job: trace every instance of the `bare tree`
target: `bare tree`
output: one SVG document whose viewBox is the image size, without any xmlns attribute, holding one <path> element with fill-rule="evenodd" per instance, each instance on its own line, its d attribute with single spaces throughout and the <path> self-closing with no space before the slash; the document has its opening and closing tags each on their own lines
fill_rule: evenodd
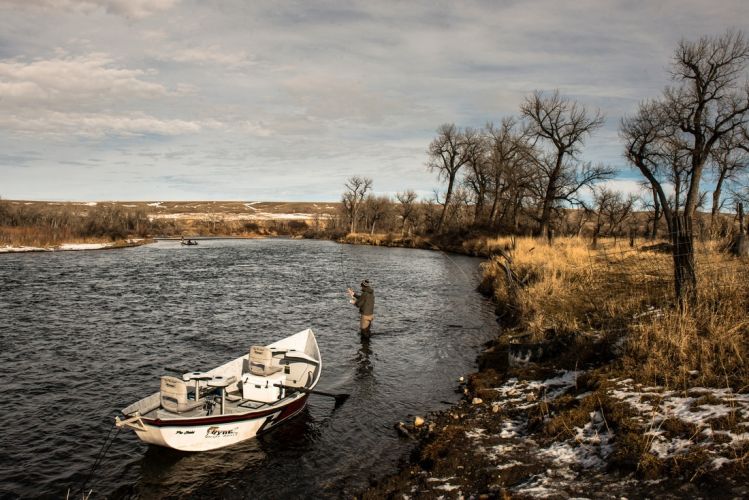
<svg viewBox="0 0 749 500">
<path fill-rule="evenodd" d="M 563 192 L 570 182 L 587 185 L 608 175 L 606 171 L 589 166 L 581 178 L 575 174 L 580 164 L 578 157 L 585 138 L 603 125 L 604 119 L 599 110 L 590 115 L 586 108 L 573 101 L 561 97 L 558 90 L 547 96 L 537 90 L 521 106 L 521 114 L 527 122 L 528 131 L 536 145 L 545 146 L 544 153 L 538 159 L 538 165 L 543 173 L 540 189 L 540 202 L 539 229 L 542 234 L 548 231 L 553 208 L 557 202 L 566 198 Z M 579 187 L 571 192 L 576 193 Z"/>
<path fill-rule="evenodd" d="M 715 148 L 711 153 L 712 164 L 715 180 L 715 186 L 712 193 L 712 204 L 710 224 L 711 234 L 714 230 L 717 217 L 722 207 L 722 202 L 721 198 L 722 190 L 725 184 L 734 180 L 746 169 L 749 164 L 749 144 L 742 143 L 742 137 L 739 131 L 734 130 L 732 133 L 722 137 Z"/>
<path fill-rule="evenodd" d="M 479 224 L 483 222 L 484 216 L 484 207 L 487 195 L 490 188 L 491 175 L 488 154 L 488 142 L 486 137 L 481 131 L 467 127 L 463 135 L 464 139 L 464 147 L 467 171 L 464 177 L 464 184 L 472 193 L 474 197 L 474 223 Z"/>
<path fill-rule="evenodd" d="M 401 231 L 401 235 L 405 234 L 407 226 L 409 234 L 410 234 L 415 218 L 415 214 L 417 194 L 412 190 L 409 190 L 397 193 L 396 198 L 400 204 L 399 207 L 400 216 L 402 221 Z"/>
<path fill-rule="evenodd" d="M 695 212 L 702 199 L 700 188 L 703 171 L 712 153 L 722 138 L 746 126 L 749 108 L 749 85 L 740 86 L 738 80 L 745 73 L 749 52 L 749 47 L 742 32 L 729 31 L 718 37 L 704 37 L 695 42 L 681 41 L 675 53 L 671 72 L 675 85 L 667 88 L 660 100 L 642 103 L 634 117 L 624 117 L 619 131 L 625 141 L 627 157 L 644 175 L 658 194 L 672 234 L 676 294 L 681 304 L 696 302 L 697 287 L 693 248 L 692 225 Z M 662 183 L 667 179 L 672 181 L 684 178 L 683 217 L 679 217 L 682 204 L 678 196 L 682 189 L 676 188 L 677 201 L 671 210 Z"/>
<path fill-rule="evenodd" d="M 522 132 L 517 129 L 518 122 L 515 118 L 509 117 L 503 119 L 499 127 L 495 128 L 493 124 L 487 125 L 487 132 L 490 138 L 491 144 L 489 155 L 490 193 L 492 200 L 492 204 L 489 216 L 489 221 L 495 224 L 509 212 L 511 217 L 511 223 L 514 230 L 518 229 L 518 217 L 524 201 L 528 194 L 528 189 L 534 176 L 528 160 L 530 149 Z"/>
<path fill-rule="evenodd" d="M 608 226 L 608 235 L 617 236 L 621 234 L 621 226 L 632 214 L 636 204 L 639 198 L 635 194 L 630 194 L 626 196 L 619 192 L 614 192 L 613 196 L 608 203 L 601 207 Z"/>
<path fill-rule="evenodd" d="M 368 228 L 370 228 L 370 234 L 374 234 L 377 223 L 386 219 L 390 211 L 392 203 L 388 196 L 374 196 L 371 194 L 368 195 L 363 204 L 363 214 Z"/>
<path fill-rule="evenodd" d="M 427 167 L 432 171 L 437 171 L 439 179 L 447 181 L 447 189 L 442 204 L 443 208 L 436 226 L 436 231 L 441 232 L 444 224 L 455 186 L 458 172 L 467 162 L 464 137 L 460 130 L 453 124 L 442 124 L 437 131 L 437 137 L 431 142 L 427 151 L 428 157 Z"/>
<path fill-rule="evenodd" d="M 372 179 L 366 177 L 354 176 L 347 179 L 345 186 L 347 190 L 342 197 L 342 202 L 347 215 L 350 221 L 350 233 L 356 233 L 356 225 L 360 215 L 360 209 L 363 201 L 367 193 L 371 188 L 373 183 Z"/>
</svg>

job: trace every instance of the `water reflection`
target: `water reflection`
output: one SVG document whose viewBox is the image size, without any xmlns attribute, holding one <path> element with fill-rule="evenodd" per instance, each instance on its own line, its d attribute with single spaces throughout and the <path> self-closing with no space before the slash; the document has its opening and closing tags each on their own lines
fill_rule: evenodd
<svg viewBox="0 0 749 500">
<path fill-rule="evenodd" d="M 370 357 L 372 352 L 371 347 L 371 340 L 369 336 L 361 336 L 361 345 L 356 356 L 356 378 L 360 380 L 373 376 L 373 366 Z"/>
<path fill-rule="evenodd" d="M 149 446 L 140 463 L 141 477 L 138 483 L 138 491 L 141 496 L 176 497 L 191 490 L 196 484 L 211 484 L 215 487 L 222 487 L 230 476 L 244 468 L 260 465 L 267 457 L 260 440 L 249 440 L 231 447 L 213 452 L 189 453 L 156 446 Z"/>
</svg>

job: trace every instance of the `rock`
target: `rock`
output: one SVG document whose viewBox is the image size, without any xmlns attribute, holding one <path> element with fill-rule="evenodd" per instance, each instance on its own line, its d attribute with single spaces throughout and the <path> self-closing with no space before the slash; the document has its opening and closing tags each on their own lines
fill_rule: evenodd
<svg viewBox="0 0 749 500">
<path fill-rule="evenodd" d="M 430 422 L 428 426 L 428 430 L 431 434 L 436 428 L 437 424 L 434 422 Z"/>
<path fill-rule="evenodd" d="M 480 398 L 476 397 L 472 399 L 472 404 L 476 405 L 484 403 L 482 402 L 484 401 Z"/>
<path fill-rule="evenodd" d="M 497 403 L 493 404 L 492 405 L 492 411 L 493 413 L 497 413 L 499 412 L 501 408 L 499 404 Z"/>
<path fill-rule="evenodd" d="M 508 345 L 498 345 L 490 348 L 481 353 L 478 358 L 479 371 L 484 371 L 489 369 L 493 369 L 501 373 L 505 373 L 509 367 L 508 349 Z"/>
<path fill-rule="evenodd" d="M 418 427 L 422 426 L 425 422 L 424 418 L 420 417 L 421 416 L 416 416 L 414 419 L 414 427 Z"/>
<path fill-rule="evenodd" d="M 398 422 L 395 426 L 395 427 L 399 434 L 403 435 L 404 436 L 410 436 L 409 430 L 404 422 Z"/>
</svg>

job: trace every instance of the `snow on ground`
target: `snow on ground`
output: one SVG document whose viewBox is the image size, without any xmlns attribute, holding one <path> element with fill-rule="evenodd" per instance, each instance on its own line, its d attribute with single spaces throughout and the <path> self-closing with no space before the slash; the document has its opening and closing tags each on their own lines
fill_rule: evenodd
<svg viewBox="0 0 749 500">
<path fill-rule="evenodd" d="M 30 247 L 24 246 L 18 247 L 4 246 L 0 248 L 0 253 L 6 253 L 27 252 L 31 252 L 48 251 L 49 249 L 42 248 L 38 247 Z"/>
<path fill-rule="evenodd" d="M 523 497 L 556 497 L 594 490 L 602 486 L 591 483 L 595 477 L 607 478 L 607 464 L 617 445 L 615 431 L 610 428 L 602 411 L 591 411 L 587 422 L 580 427 L 570 425 L 568 437 L 550 441 L 531 438 L 527 423 L 528 417 L 543 411 L 544 404 L 567 393 L 574 387 L 581 371 L 561 371 L 554 377 L 541 381 L 510 379 L 495 389 L 502 397 L 493 403 L 501 406 L 504 420 L 490 432 L 481 426 L 465 432 L 466 436 L 496 469 L 500 477 L 518 477 L 516 471 L 530 471 L 523 482 L 514 484 L 509 490 Z M 716 471 L 737 459 L 737 448 L 749 443 L 749 395 L 736 393 L 726 388 L 695 388 L 685 392 L 667 391 L 662 388 L 637 386 L 631 379 L 612 380 L 613 384 L 605 390 L 607 396 L 625 403 L 638 414 L 643 434 L 651 439 L 649 452 L 657 459 L 667 459 L 698 450 L 705 451 L 710 458 L 706 465 Z M 662 426 L 667 421 L 678 420 L 686 425 L 687 435 L 669 434 Z M 575 398 L 601 397 L 588 392 Z M 718 422 L 735 422 L 727 428 Z M 614 481 L 628 481 L 632 478 L 624 477 Z M 692 425 L 696 432 L 688 432 Z"/>
<path fill-rule="evenodd" d="M 120 245 L 122 243 L 64 243 L 56 247 L 18 247 L 6 246 L 0 247 L 0 253 L 38 252 L 59 251 L 95 250 L 113 247 Z M 143 241 L 143 239 L 131 239 L 126 241 L 126 245 L 132 245 Z"/>
<path fill-rule="evenodd" d="M 92 250 L 105 248 L 113 245 L 110 244 L 102 243 L 66 243 L 59 246 L 58 249 L 63 251 L 70 250 Z"/>
<path fill-rule="evenodd" d="M 163 208 L 162 205 L 163 202 L 152 202 L 154 203 L 149 203 L 146 205 L 153 207 Z"/>
<path fill-rule="evenodd" d="M 326 219 L 334 217 L 329 214 L 289 213 L 272 213 L 255 211 L 254 213 L 226 213 L 222 212 L 212 213 L 188 213 L 166 214 L 151 214 L 148 216 L 149 220 L 160 219 L 178 220 L 231 221 L 237 221 L 274 220 L 281 221 L 288 220 L 311 221 L 316 218 L 321 219 Z"/>
<path fill-rule="evenodd" d="M 718 454 L 727 456 L 714 459 L 713 463 L 719 467 L 728 462 L 733 450 L 749 441 L 749 433 L 715 428 L 721 426 L 721 421 L 729 420 L 735 422 L 734 428 L 746 427 L 749 422 L 749 394 L 738 394 L 727 388 L 692 388 L 685 392 L 669 391 L 659 387 L 642 387 L 637 385 L 630 379 L 614 380 L 616 388 L 610 391 L 611 396 L 628 404 L 640 413 L 645 435 L 652 438 L 649 452 L 661 459 L 667 459 L 701 449 L 712 455 Z M 694 427 L 695 431 L 689 439 L 669 437 L 662 427 L 667 420 L 677 421 Z"/>
</svg>

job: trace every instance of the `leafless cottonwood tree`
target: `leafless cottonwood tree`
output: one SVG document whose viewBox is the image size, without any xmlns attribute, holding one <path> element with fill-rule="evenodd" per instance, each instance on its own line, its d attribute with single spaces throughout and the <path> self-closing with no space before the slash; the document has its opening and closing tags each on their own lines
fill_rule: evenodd
<svg viewBox="0 0 749 500">
<path fill-rule="evenodd" d="M 519 223 L 519 216 L 533 180 L 534 175 L 529 158 L 531 151 L 522 130 L 519 130 L 517 118 L 512 117 L 505 117 L 497 128 L 492 124 L 487 125 L 487 133 L 490 139 L 488 164 L 489 168 L 490 191 L 492 202 L 488 220 L 495 225 L 506 216 L 510 217 L 512 229 L 517 232 Z"/>
<path fill-rule="evenodd" d="M 722 138 L 745 126 L 749 117 L 749 85 L 744 81 L 749 53 L 749 46 L 743 33 L 730 30 L 719 37 L 704 37 L 694 42 L 681 40 L 673 57 L 671 74 L 674 84 L 666 88 L 661 99 L 641 103 L 636 113 L 623 119 L 620 128 L 620 135 L 624 140 L 627 159 L 646 177 L 658 194 L 672 234 L 676 296 L 682 305 L 696 303 L 697 287 L 691 227 L 695 212 L 701 200 L 700 186 L 703 172 L 713 151 Z M 670 208 L 663 186 L 670 173 L 671 179 L 684 175 L 685 189 L 682 217 L 679 217 L 681 201 Z M 679 161 L 663 161 L 671 147 L 684 153 Z M 675 155 L 665 158 L 674 160 Z"/>
<path fill-rule="evenodd" d="M 464 148 L 466 160 L 466 173 L 463 179 L 463 183 L 470 191 L 473 195 L 474 211 L 474 224 L 481 224 L 485 222 L 484 217 L 484 208 L 487 196 L 489 192 L 491 179 L 490 174 L 488 156 L 488 139 L 483 131 L 470 128 L 466 128 L 463 135 L 464 139 Z"/>
<path fill-rule="evenodd" d="M 342 197 L 342 201 L 346 214 L 350 221 L 350 232 L 355 234 L 357 222 L 360 216 L 360 210 L 365 197 L 372 186 L 373 182 L 371 178 L 356 176 L 349 177 L 345 184 L 346 190 Z"/>
<path fill-rule="evenodd" d="M 441 232 L 443 227 L 448 209 L 451 205 L 453 193 L 459 171 L 467 162 L 464 134 L 453 124 L 442 124 L 437 131 L 437 136 L 430 144 L 427 151 L 428 157 L 427 167 L 432 171 L 436 171 L 440 179 L 447 181 L 447 187 L 442 204 L 442 210 L 436 226 L 436 232 Z"/>
<path fill-rule="evenodd" d="M 749 167 L 749 143 L 743 144 L 741 131 L 734 130 L 733 132 L 722 137 L 711 153 L 712 164 L 715 184 L 712 194 L 712 203 L 710 225 L 711 234 L 715 230 L 716 220 L 724 202 L 721 198 L 723 186 L 737 179 Z"/>
<path fill-rule="evenodd" d="M 607 232 L 608 235 L 616 236 L 620 235 L 620 230 L 622 225 L 628 217 L 632 214 L 638 199 L 637 195 L 631 194 L 626 196 L 619 192 L 604 187 L 594 190 L 594 201 L 597 215 L 596 232 L 599 235 L 604 223 L 608 225 Z"/>
<path fill-rule="evenodd" d="M 396 198 L 400 205 L 398 209 L 402 223 L 401 228 L 401 235 L 406 234 L 406 228 L 408 228 L 409 236 L 414 225 L 416 213 L 416 206 L 417 194 L 412 190 L 405 190 L 407 191 L 397 193 Z"/>
<path fill-rule="evenodd" d="M 573 101 L 561 97 L 558 91 L 546 95 L 537 90 L 521 104 L 521 115 L 526 120 L 528 132 L 532 142 L 539 150 L 536 159 L 540 174 L 538 187 L 540 199 L 539 231 L 543 234 L 548 232 L 553 210 L 558 202 L 567 201 L 584 187 L 611 176 L 612 172 L 603 167 L 583 166 L 578 157 L 586 137 L 602 126 L 605 121 L 600 111 L 589 113 L 586 108 Z"/>
<path fill-rule="evenodd" d="M 375 196 L 371 194 L 364 200 L 363 207 L 363 213 L 366 224 L 370 231 L 370 234 L 374 234 L 377 224 L 385 221 L 388 217 L 391 211 L 392 203 L 389 197 L 385 196 Z"/>
</svg>

